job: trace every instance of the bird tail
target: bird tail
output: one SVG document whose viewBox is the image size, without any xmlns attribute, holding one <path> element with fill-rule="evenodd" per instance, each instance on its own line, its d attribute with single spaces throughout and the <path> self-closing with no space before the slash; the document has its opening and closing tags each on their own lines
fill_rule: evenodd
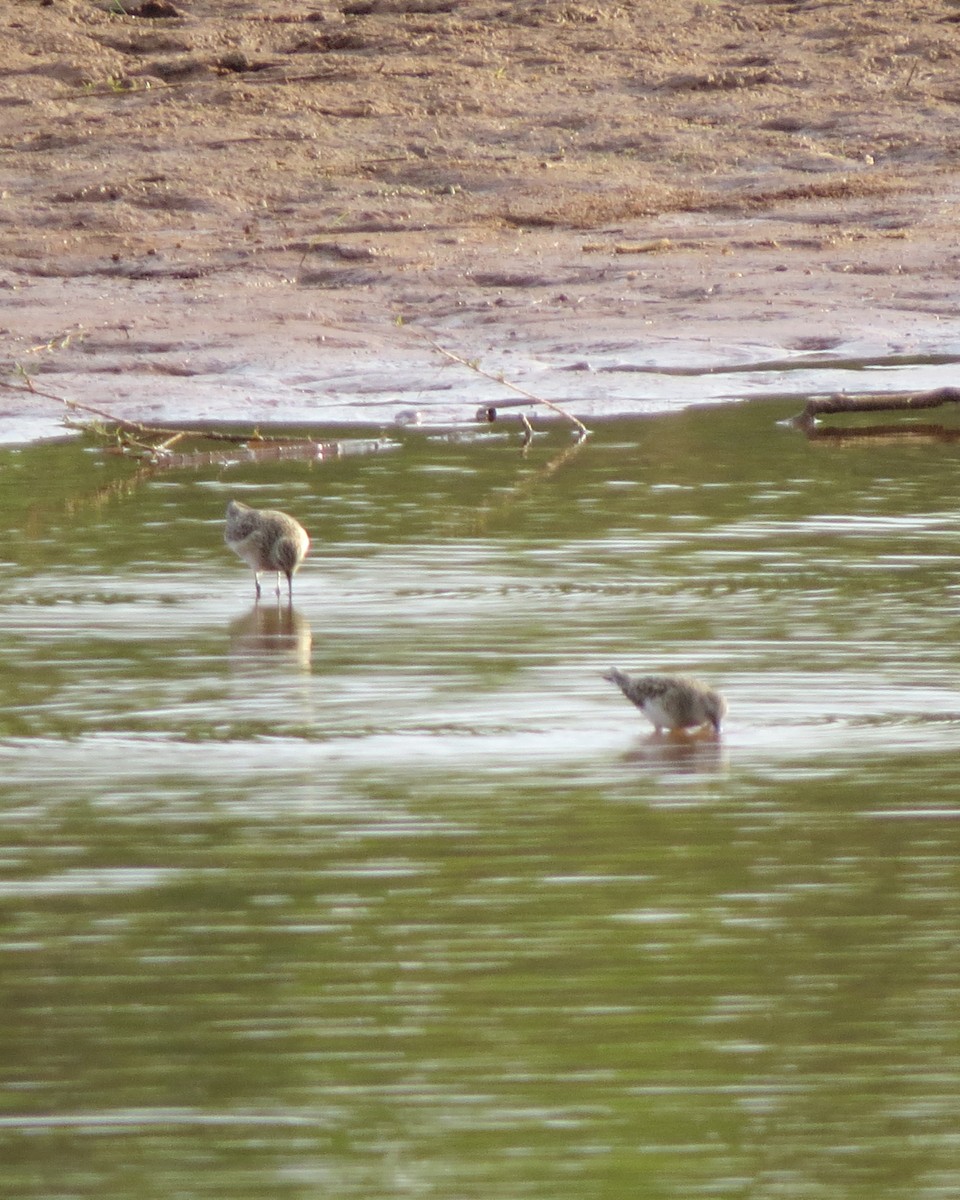
<svg viewBox="0 0 960 1200">
<path fill-rule="evenodd" d="M 720 735 L 722 722 L 727 710 L 726 703 L 722 697 L 718 695 L 712 698 L 709 714 L 709 721 L 715 733 Z"/>
<path fill-rule="evenodd" d="M 297 546 L 291 538 L 283 538 L 277 542 L 274 552 L 274 556 L 277 566 L 289 579 L 299 565 L 300 559 Z"/>
</svg>

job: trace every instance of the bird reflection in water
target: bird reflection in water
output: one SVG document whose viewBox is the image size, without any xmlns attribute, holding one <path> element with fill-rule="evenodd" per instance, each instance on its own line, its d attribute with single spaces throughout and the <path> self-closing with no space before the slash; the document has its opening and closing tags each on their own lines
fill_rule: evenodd
<svg viewBox="0 0 960 1200">
<path fill-rule="evenodd" d="M 699 732 L 693 733 L 676 731 L 664 736 L 653 733 L 639 737 L 623 755 L 621 761 L 632 765 L 665 769 L 680 775 L 713 774 L 725 770 L 728 764 L 726 747 L 720 739 Z"/>
<path fill-rule="evenodd" d="M 263 662 L 275 658 L 285 659 L 302 671 L 309 671 L 311 666 L 312 630 L 305 617 L 287 604 L 263 605 L 258 603 L 244 616 L 232 622 L 229 628 L 232 658 Z"/>
</svg>

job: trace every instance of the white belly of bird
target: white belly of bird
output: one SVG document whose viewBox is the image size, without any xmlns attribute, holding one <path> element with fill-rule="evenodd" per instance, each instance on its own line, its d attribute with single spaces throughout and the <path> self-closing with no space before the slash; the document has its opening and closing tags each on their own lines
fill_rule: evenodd
<svg viewBox="0 0 960 1200">
<path fill-rule="evenodd" d="M 269 569 L 262 560 L 264 556 L 262 548 L 255 536 L 251 535 L 241 541 L 233 541 L 228 544 L 253 570 L 260 570 Z"/>
<path fill-rule="evenodd" d="M 662 705 L 658 699 L 648 699 L 644 702 L 643 709 L 644 713 L 656 728 L 675 728 L 675 719 Z"/>
</svg>

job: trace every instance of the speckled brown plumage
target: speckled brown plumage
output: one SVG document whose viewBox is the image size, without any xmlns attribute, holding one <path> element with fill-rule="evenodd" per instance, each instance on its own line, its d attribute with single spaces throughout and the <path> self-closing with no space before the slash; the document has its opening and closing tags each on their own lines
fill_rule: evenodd
<svg viewBox="0 0 960 1200">
<path fill-rule="evenodd" d="M 309 550 L 310 540 L 305 530 L 293 517 L 275 510 L 258 510 L 232 499 L 227 506 L 224 539 L 226 544 L 251 566 L 255 576 L 256 598 L 260 599 L 261 591 L 259 576 L 262 571 L 275 571 L 277 575 L 277 595 L 280 596 L 280 576 L 287 578 L 289 599 L 292 603 L 292 578 Z"/>
<path fill-rule="evenodd" d="M 603 675 L 605 679 L 617 685 L 628 699 L 641 710 L 654 726 L 658 733 L 665 729 L 680 730 L 710 725 L 717 734 L 727 709 L 725 699 L 717 692 L 698 680 L 681 675 L 652 675 L 632 677 L 616 669 L 612 669 Z"/>
</svg>

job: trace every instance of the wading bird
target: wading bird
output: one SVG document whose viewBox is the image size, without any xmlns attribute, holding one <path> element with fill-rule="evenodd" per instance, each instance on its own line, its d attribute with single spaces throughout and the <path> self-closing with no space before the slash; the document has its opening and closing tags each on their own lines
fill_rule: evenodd
<svg viewBox="0 0 960 1200">
<path fill-rule="evenodd" d="M 226 545 L 236 552 L 254 571 L 257 600 L 261 596 L 260 573 L 273 570 L 277 575 L 276 595 L 280 595 L 280 576 L 287 576 L 289 602 L 292 603 L 292 578 L 309 550 L 310 540 L 305 530 L 294 518 L 280 511 L 255 509 L 232 499 L 227 506 L 224 538 Z"/>
<path fill-rule="evenodd" d="M 726 702 L 720 694 L 703 683 L 687 676 L 669 675 L 652 675 L 632 677 L 616 669 L 612 669 L 604 674 L 603 678 L 617 685 L 628 700 L 641 710 L 660 734 L 664 728 L 672 731 L 711 726 L 715 734 L 719 734 L 722 720 L 727 710 Z"/>
</svg>

